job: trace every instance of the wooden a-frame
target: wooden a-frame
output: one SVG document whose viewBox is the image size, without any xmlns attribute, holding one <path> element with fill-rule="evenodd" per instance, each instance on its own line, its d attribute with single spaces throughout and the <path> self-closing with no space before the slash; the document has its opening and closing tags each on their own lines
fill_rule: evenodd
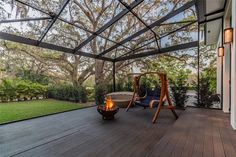
<svg viewBox="0 0 236 157">
<path fill-rule="evenodd" d="M 175 111 L 175 107 L 174 107 L 169 95 L 168 88 L 168 86 L 167 75 L 163 73 L 155 72 L 146 72 L 134 77 L 134 90 L 132 98 L 129 104 L 126 109 L 127 112 L 132 105 L 133 105 L 134 101 L 135 101 L 140 98 L 138 94 L 138 93 L 140 86 L 140 78 L 148 74 L 156 74 L 160 77 L 161 83 L 161 89 L 160 100 L 151 100 L 150 104 L 149 105 L 150 108 L 153 108 L 154 103 L 159 103 L 156 111 L 154 116 L 152 120 L 153 123 L 155 123 L 162 108 L 163 109 L 170 109 L 177 120 L 178 116 Z M 168 104 L 169 105 L 165 106 L 163 105 L 165 100 L 167 100 Z"/>
</svg>

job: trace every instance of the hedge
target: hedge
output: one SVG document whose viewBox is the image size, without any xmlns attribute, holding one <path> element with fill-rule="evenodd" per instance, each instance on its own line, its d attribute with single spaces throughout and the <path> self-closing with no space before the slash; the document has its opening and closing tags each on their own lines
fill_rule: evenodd
<svg viewBox="0 0 236 157">
<path fill-rule="evenodd" d="M 59 85 L 53 85 L 49 86 L 48 91 L 48 97 L 51 98 L 62 100 L 77 102 L 87 103 L 87 92 L 86 88 L 81 86 L 75 87 L 69 84 L 61 84 Z"/>
<path fill-rule="evenodd" d="M 19 101 L 33 99 L 33 98 L 37 99 L 41 97 L 45 98 L 47 94 L 47 86 L 42 85 L 37 83 L 32 83 L 34 82 L 18 79 L 2 79 L 0 86 L 0 101 L 2 102 L 15 101 Z"/>
</svg>

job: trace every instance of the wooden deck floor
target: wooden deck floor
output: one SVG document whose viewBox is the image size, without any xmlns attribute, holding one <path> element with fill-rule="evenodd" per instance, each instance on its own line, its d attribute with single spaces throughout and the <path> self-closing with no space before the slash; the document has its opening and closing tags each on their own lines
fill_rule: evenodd
<svg viewBox="0 0 236 157">
<path fill-rule="evenodd" d="M 178 111 L 180 117 L 176 122 L 170 111 L 162 111 L 157 123 L 153 125 L 151 122 L 154 110 L 138 108 L 131 109 L 127 114 L 124 110 L 120 110 L 116 117 L 116 121 L 103 121 L 95 108 L 89 108 L 40 118 L 6 125 L 0 127 L 0 156 L 43 157 L 70 157 L 79 156 L 89 157 L 98 156 L 116 157 L 120 156 L 124 157 L 128 156 L 136 157 L 155 156 L 166 157 L 170 156 L 203 157 L 210 157 L 214 156 L 218 157 L 236 157 L 236 132 L 232 130 L 229 124 L 229 115 L 224 114 L 220 111 L 203 109 L 197 109 L 189 108 L 185 111 Z"/>
</svg>

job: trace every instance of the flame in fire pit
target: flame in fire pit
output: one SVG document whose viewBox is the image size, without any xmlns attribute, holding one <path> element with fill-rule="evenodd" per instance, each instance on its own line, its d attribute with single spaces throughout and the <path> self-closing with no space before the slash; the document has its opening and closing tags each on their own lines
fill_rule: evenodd
<svg viewBox="0 0 236 157">
<path fill-rule="evenodd" d="M 106 97 L 106 103 L 105 107 L 107 111 L 112 110 L 115 106 L 111 98 L 112 97 L 108 97 L 107 99 Z"/>
</svg>

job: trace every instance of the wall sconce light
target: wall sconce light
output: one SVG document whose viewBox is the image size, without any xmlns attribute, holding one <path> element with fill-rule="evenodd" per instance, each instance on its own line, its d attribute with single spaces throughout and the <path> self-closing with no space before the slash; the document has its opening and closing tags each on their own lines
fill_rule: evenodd
<svg viewBox="0 0 236 157">
<path fill-rule="evenodd" d="M 226 28 L 224 31 L 224 44 L 227 44 L 233 42 L 233 28 Z"/>
<path fill-rule="evenodd" d="M 224 55 L 224 47 L 222 46 L 223 47 L 218 47 L 218 57 L 223 57 Z"/>
</svg>

